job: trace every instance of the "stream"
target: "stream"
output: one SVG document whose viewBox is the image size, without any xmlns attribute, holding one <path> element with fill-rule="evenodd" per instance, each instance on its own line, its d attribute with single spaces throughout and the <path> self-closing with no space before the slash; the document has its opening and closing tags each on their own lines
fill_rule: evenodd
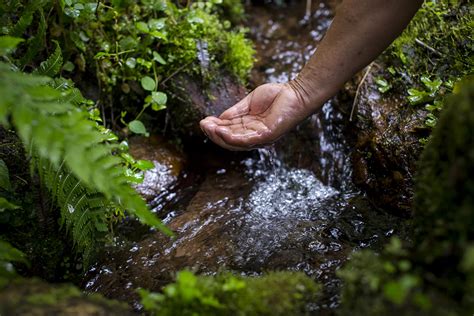
<svg viewBox="0 0 474 316">
<path fill-rule="evenodd" d="M 217 148 L 208 142 L 185 147 L 186 156 L 182 170 L 171 172 L 165 163 L 155 162 L 156 168 L 147 175 L 147 181 L 155 182 L 164 181 L 168 184 L 151 196 L 149 203 L 158 216 L 176 232 L 176 238 L 172 240 L 155 231 L 151 231 L 133 222 L 121 228 L 122 238 L 117 239 L 116 246 L 108 249 L 103 259 L 88 272 L 83 285 L 87 291 L 100 292 L 109 297 L 127 301 L 140 308 L 134 288 L 141 287 L 156 290 L 173 280 L 174 273 L 186 267 L 198 273 L 212 274 L 222 270 L 230 270 L 243 275 L 258 275 L 268 270 L 294 270 L 303 271 L 324 285 L 324 298 L 312 306 L 313 310 L 331 312 L 339 303 L 339 282 L 334 272 L 344 263 L 354 250 L 377 246 L 401 228 L 402 220 L 374 207 L 352 183 L 351 148 L 345 140 L 348 104 L 342 104 L 336 98 L 327 102 L 319 113 L 315 114 L 272 147 L 245 153 L 228 152 Z M 313 2 L 311 18 L 304 20 L 305 1 L 281 7 L 272 5 L 248 7 L 250 36 L 256 44 L 258 60 L 251 76 L 251 86 L 267 82 L 285 82 L 294 77 L 315 50 L 332 18 L 331 9 L 324 3 Z"/>
</svg>

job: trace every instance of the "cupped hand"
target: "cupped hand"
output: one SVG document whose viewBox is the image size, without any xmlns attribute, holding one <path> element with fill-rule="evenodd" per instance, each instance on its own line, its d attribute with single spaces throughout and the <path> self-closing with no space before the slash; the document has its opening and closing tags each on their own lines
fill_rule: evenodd
<svg viewBox="0 0 474 316">
<path fill-rule="evenodd" d="M 243 99 L 239 102 L 224 112 L 218 117 L 207 117 L 200 122 L 201 128 L 208 137 L 214 142 L 222 147 L 231 150 L 249 150 L 253 148 L 260 147 L 273 143 L 280 137 L 295 126 L 311 113 L 305 108 L 304 103 L 290 84 L 265 84 L 258 87 Z"/>
</svg>

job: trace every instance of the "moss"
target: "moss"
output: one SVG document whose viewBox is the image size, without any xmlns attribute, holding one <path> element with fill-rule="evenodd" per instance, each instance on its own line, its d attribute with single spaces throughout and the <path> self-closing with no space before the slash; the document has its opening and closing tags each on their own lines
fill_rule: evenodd
<svg viewBox="0 0 474 316">
<path fill-rule="evenodd" d="M 465 291 L 465 277 L 459 269 L 462 259 L 473 244 L 474 240 L 474 183 L 474 168 L 474 79 L 472 78 L 459 86 L 459 91 L 449 98 L 447 102 L 447 107 L 443 112 L 436 128 L 421 157 L 416 184 L 415 207 L 415 244 L 419 258 L 437 272 L 440 277 L 435 283 L 441 286 L 451 295 L 474 295 Z"/>
<path fill-rule="evenodd" d="M 26 279 L 20 278 L 10 282 L 6 287 L 0 291 L 0 314 L 5 315 L 119 315 L 131 315 L 132 313 L 129 307 L 125 304 L 115 301 L 106 299 L 97 294 L 89 295 L 83 293 L 77 288 L 71 285 L 65 284 L 49 284 L 39 279 Z"/>
<path fill-rule="evenodd" d="M 224 56 L 224 64 L 228 66 L 232 73 L 234 73 L 242 81 L 246 81 L 246 80 L 253 65 L 255 52 L 250 41 L 245 37 L 245 33 L 242 31 L 238 32 L 228 33 L 227 38 L 228 48 Z"/>
<path fill-rule="evenodd" d="M 315 301 L 320 288 L 314 281 L 302 273 L 290 272 L 273 272 L 261 277 L 242 277 L 226 273 L 215 276 L 196 276 L 186 270 L 178 274 L 176 282 L 165 287 L 162 294 L 156 293 L 150 293 L 144 290 L 140 291 L 145 309 L 157 315 L 277 315 L 302 315 L 307 314 L 306 304 Z"/>
<path fill-rule="evenodd" d="M 393 86 L 406 95 L 407 103 L 417 106 L 424 106 L 429 112 L 424 126 L 431 128 L 435 125 L 440 112 L 443 106 L 442 98 L 451 92 L 454 84 L 463 77 L 474 72 L 474 39 L 472 35 L 474 31 L 473 8 L 467 1 L 447 0 L 430 0 L 424 2 L 422 7 L 406 29 L 384 54 L 385 61 L 390 66 L 384 75 L 385 79 L 380 78 L 377 82 L 381 91 L 389 90 Z"/>
<path fill-rule="evenodd" d="M 474 300 L 473 287 L 474 281 L 474 210 L 474 143 L 474 80 L 470 79 L 457 89 L 456 93 L 447 100 L 447 105 L 420 159 L 416 185 L 415 209 L 413 223 L 413 244 L 403 246 L 398 239 L 394 239 L 379 256 L 369 251 L 357 252 L 339 274 L 344 281 L 342 304 L 339 315 L 466 315 L 474 311 Z"/>
</svg>

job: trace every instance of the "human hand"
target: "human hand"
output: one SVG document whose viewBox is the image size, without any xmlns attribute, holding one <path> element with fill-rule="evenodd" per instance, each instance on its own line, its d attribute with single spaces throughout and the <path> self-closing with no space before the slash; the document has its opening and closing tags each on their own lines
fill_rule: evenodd
<svg viewBox="0 0 474 316">
<path fill-rule="evenodd" d="M 304 105 L 305 103 L 296 91 L 290 84 L 265 84 L 258 87 L 242 100 L 224 112 L 218 117 L 207 117 L 200 122 L 201 128 L 208 137 L 215 143 L 229 150 L 246 150 L 271 144 L 288 131 L 294 127 L 312 112 Z"/>
</svg>

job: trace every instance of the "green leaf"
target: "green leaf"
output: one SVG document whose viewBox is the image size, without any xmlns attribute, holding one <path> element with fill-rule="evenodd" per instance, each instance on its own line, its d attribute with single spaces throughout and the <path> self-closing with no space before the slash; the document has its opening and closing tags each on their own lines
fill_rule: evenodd
<svg viewBox="0 0 474 316">
<path fill-rule="evenodd" d="M 132 120 L 128 125 L 129 129 L 134 133 L 148 136 L 148 134 L 144 125 L 141 121 L 137 120 Z"/>
<path fill-rule="evenodd" d="M 392 88 L 391 84 L 386 81 L 385 79 L 378 77 L 379 78 L 375 78 L 375 81 L 378 86 L 378 90 L 382 93 L 384 93 L 391 89 Z"/>
<path fill-rule="evenodd" d="M 422 75 L 421 80 L 425 86 L 426 87 L 427 87 L 431 94 L 432 94 L 436 93 L 439 89 L 443 82 L 439 79 L 431 81 L 427 76 L 423 76 Z"/>
<path fill-rule="evenodd" d="M 18 21 L 8 32 L 9 35 L 14 36 L 20 37 L 24 35 L 24 33 L 26 30 L 31 24 L 33 20 L 33 12 L 26 12 L 22 14 L 21 14 L 20 18 Z"/>
<path fill-rule="evenodd" d="M 0 36 L 0 55 L 6 55 L 11 53 L 15 50 L 19 43 L 25 41 L 21 38 L 14 37 L 10 36 Z"/>
<path fill-rule="evenodd" d="M 160 54 L 155 51 L 153 53 L 153 60 L 157 61 L 158 62 L 163 65 L 167 64 L 166 63 L 166 62 Z"/>
<path fill-rule="evenodd" d="M 148 33 L 149 32 L 149 28 L 147 24 L 145 22 L 139 21 L 141 22 L 137 22 L 135 25 L 138 31 L 145 33 Z"/>
<path fill-rule="evenodd" d="M 122 159 L 112 154 L 119 147 L 115 141 L 106 142 L 110 137 L 109 133 L 104 133 L 90 117 L 90 113 L 82 107 L 76 107 L 61 98 L 50 98 L 58 93 L 62 95 L 74 87 L 65 80 L 53 81 L 48 77 L 22 73 L 13 71 L 8 64 L 0 62 L 0 121 L 10 116 L 13 126 L 27 148 L 31 148 L 31 155 L 34 159 L 38 172 L 43 174 L 43 179 L 48 179 L 46 187 L 56 196 L 55 201 L 61 210 L 63 226 L 71 232 L 76 250 L 83 253 L 83 258 L 87 258 L 94 249 L 98 249 L 96 245 L 97 227 L 104 227 L 103 223 L 108 223 L 104 213 L 113 206 L 113 210 L 125 210 L 131 215 L 136 217 L 143 223 L 159 229 L 168 235 L 172 235 L 171 231 L 150 211 L 145 202 L 130 185 L 124 173 L 125 168 Z M 61 91 L 59 92 L 46 84 L 50 84 Z"/>
<path fill-rule="evenodd" d="M 155 90 L 156 85 L 155 80 L 148 76 L 146 76 L 141 79 L 141 84 L 144 90 L 151 91 Z"/>
<path fill-rule="evenodd" d="M 73 63 L 69 61 L 68 61 L 64 64 L 63 69 L 64 70 L 68 72 L 72 72 L 75 68 L 75 67 L 74 63 Z"/>
<path fill-rule="evenodd" d="M 413 88 L 408 90 L 408 95 L 409 93 L 408 99 L 410 103 L 410 104 L 415 105 L 422 103 L 428 102 L 432 100 L 430 97 L 429 93 L 425 91 L 421 91 Z"/>
<path fill-rule="evenodd" d="M 166 105 L 154 103 L 152 103 L 152 110 L 155 111 L 160 111 L 164 109 L 166 109 Z"/>
<path fill-rule="evenodd" d="M 19 262 L 23 263 L 28 264 L 28 262 L 26 258 L 26 255 L 21 251 L 17 249 L 12 246 L 7 242 L 0 240 L 0 261 L 7 262 Z"/>
<path fill-rule="evenodd" d="M 161 92 L 154 92 L 156 91 L 152 92 L 152 98 L 153 102 L 154 102 L 160 105 L 165 105 L 167 102 L 167 96 L 165 93 Z"/>
<path fill-rule="evenodd" d="M 167 18 L 161 18 L 159 19 L 151 19 L 148 21 L 148 25 L 150 29 L 156 30 L 160 30 L 165 28 L 166 24 L 166 22 Z"/>
<path fill-rule="evenodd" d="M 136 67 L 136 63 L 137 63 L 135 58 L 131 57 L 127 59 L 125 63 L 129 68 L 134 69 Z"/>
<path fill-rule="evenodd" d="M 153 163 L 153 162 L 146 160 L 138 160 L 135 164 L 135 166 L 139 169 L 143 171 L 153 169 L 155 167 Z"/>
<path fill-rule="evenodd" d="M 3 190 L 11 191 L 11 185 L 10 181 L 8 168 L 5 163 L 1 158 L 0 160 L 0 188 L 5 189 Z"/>
<path fill-rule="evenodd" d="M 20 207 L 10 202 L 6 199 L 2 197 L 0 197 L 0 212 L 2 212 L 6 210 L 11 210 L 20 209 Z"/>
<path fill-rule="evenodd" d="M 54 42 L 56 46 L 54 53 L 45 61 L 44 61 L 40 64 L 39 68 L 32 73 L 36 74 L 52 77 L 58 74 L 61 69 L 63 63 L 63 59 L 61 49 L 58 42 L 54 40 Z"/>
<path fill-rule="evenodd" d="M 407 292 L 402 286 L 399 282 L 394 281 L 390 281 L 384 286 L 383 291 L 387 299 L 398 305 L 402 304 L 404 301 L 408 293 Z"/>
<path fill-rule="evenodd" d="M 129 169 L 126 169 L 125 176 L 126 176 L 128 181 L 132 183 L 138 184 L 142 183 L 144 179 L 144 175 L 140 172 L 135 172 Z"/>
</svg>

